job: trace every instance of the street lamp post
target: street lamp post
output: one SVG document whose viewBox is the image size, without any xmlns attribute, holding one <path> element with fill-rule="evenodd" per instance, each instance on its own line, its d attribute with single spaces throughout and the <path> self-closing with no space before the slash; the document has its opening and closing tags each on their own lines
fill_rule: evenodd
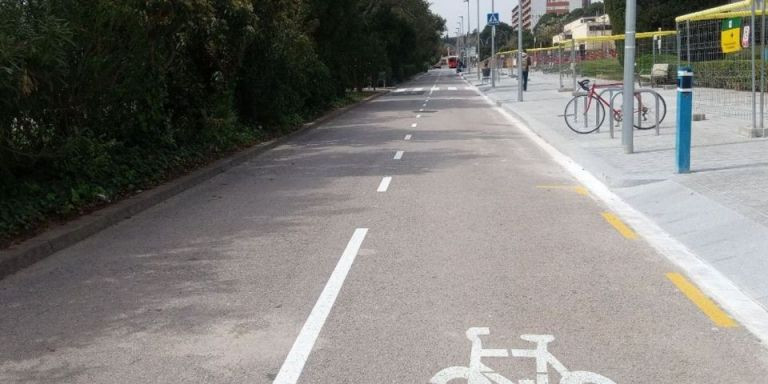
<svg viewBox="0 0 768 384">
<path fill-rule="evenodd" d="M 495 36 L 496 26 L 493 24 L 491 34 L 491 74 L 491 85 L 494 89 L 496 85 L 496 66 L 495 45 Z M 491 13 L 495 13 L 495 0 L 492 0 L 492 8 Z"/>
<path fill-rule="evenodd" d="M 481 79 L 481 71 L 479 65 L 479 61 L 480 55 L 479 57 L 480 47 L 480 5 L 480 0 L 477 0 L 477 10 L 476 8 L 477 16 L 477 51 L 476 51 L 478 62 L 477 60 L 478 65 L 477 76 L 478 81 L 482 80 Z"/>
<path fill-rule="evenodd" d="M 519 102 L 523 102 L 523 58 L 522 54 L 523 50 L 523 38 L 522 32 L 523 28 L 522 19 L 522 1 L 518 1 L 518 27 L 517 25 L 518 33 L 517 72 L 518 80 L 518 96 L 517 98 Z"/>
<path fill-rule="evenodd" d="M 464 24 L 464 18 L 463 16 L 459 16 L 460 21 L 459 22 L 459 35 L 457 35 L 457 39 L 462 39 L 462 47 L 463 51 L 466 51 L 466 42 L 463 38 Z M 463 55 L 461 49 L 459 52 L 459 59 L 463 61 Z"/>
<path fill-rule="evenodd" d="M 469 43 L 466 42 L 469 40 L 469 35 L 471 32 L 470 11 L 470 4 L 469 0 L 464 0 L 467 4 L 467 28 L 465 41 L 465 45 L 469 46 Z M 467 67 L 468 69 L 468 73 L 471 73 L 471 60 L 469 56 L 469 50 L 467 50 L 465 55 Z"/>
</svg>

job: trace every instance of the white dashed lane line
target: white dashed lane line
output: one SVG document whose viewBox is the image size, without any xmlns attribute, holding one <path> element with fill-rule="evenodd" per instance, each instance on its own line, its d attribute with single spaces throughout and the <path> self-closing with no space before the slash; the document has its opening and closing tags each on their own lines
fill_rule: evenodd
<svg viewBox="0 0 768 384">
<path fill-rule="evenodd" d="M 393 178 L 388 176 L 383 178 L 377 190 L 377 192 L 385 192 L 387 191 L 392 180 L 392 179 Z"/>
<path fill-rule="evenodd" d="M 411 134 L 407 134 L 406 136 L 405 134 L 404 140 L 409 141 L 407 140 L 411 140 L 412 136 Z"/>
<path fill-rule="evenodd" d="M 393 159 L 396 160 L 401 160 L 404 154 L 404 151 L 397 151 L 395 154 Z"/>
</svg>

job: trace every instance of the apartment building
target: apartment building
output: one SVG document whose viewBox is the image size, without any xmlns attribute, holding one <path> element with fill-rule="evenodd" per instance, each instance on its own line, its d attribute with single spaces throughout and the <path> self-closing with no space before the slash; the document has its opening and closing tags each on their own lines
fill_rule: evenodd
<svg viewBox="0 0 768 384">
<path fill-rule="evenodd" d="M 522 24 L 525 29 L 532 30 L 544 14 L 564 14 L 575 9 L 586 7 L 592 3 L 592 0 L 520 0 L 519 4 L 512 9 L 511 16 L 511 21 L 510 25 L 516 29 L 518 22 L 518 15 L 522 5 Z"/>
<path fill-rule="evenodd" d="M 610 22 L 610 18 L 607 14 L 600 16 L 584 17 L 565 25 L 563 33 L 553 37 L 553 43 L 557 44 L 562 41 L 581 38 L 599 36 L 606 36 L 612 34 L 612 27 Z M 579 48 L 583 51 L 599 50 L 604 49 L 615 49 L 614 42 L 590 42 L 588 43 L 581 43 Z"/>
</svg>

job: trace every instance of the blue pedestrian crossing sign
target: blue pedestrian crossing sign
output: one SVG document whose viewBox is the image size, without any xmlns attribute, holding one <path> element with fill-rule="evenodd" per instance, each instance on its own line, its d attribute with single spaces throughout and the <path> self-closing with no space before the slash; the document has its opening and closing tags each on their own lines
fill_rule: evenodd
<svg viewBox="0 0 768 384">
<path fill-rule="evenodd" d="M 499 13 L 488 13 L 487 16 L 487 24 L 493 26 L 499 25 L 500 23 L 499 17 Z"/>
</svg>

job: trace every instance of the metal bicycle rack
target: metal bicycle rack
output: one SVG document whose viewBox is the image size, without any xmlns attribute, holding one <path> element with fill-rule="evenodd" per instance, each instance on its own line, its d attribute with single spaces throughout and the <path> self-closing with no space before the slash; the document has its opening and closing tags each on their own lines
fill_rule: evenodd
<svg viewBox="0 0 768 384">
<path fill-rule="evenodd" d="M 657 92 L 652 89 L 646 88 L 641 88 L 636 90 L 635 91 L 635 96 L 645 93 L 651 94 L 656 104 L 656 109 L 653 114 L 655 124 L 656 136 L 659 136 L 661 134 L 659 130 L 661 123 L 660 125 L 661 116 L 659 116 L 659 108 L 661 105 L 661 95 Z M 611 96 L 611 110 L 613 110 L 613 104 L 616 97 L 621 93 Z M 637 118 L 637 124 L 640 125 L 640 119 L 642 115 L 638 113 Z M 611 124 L 611 138 L 613 138 L 613 124 Z M 665 113 L 667 108 L 664 108 Z"/>
<path fill-rule="evenodd" d="M 609 118 L 609 132 L 611 140 L 615 138 L 614 126 L 616 121 L 613 111 L 615 110 L 614 105 L 616 97 L 622 94 L 623 90 L 623 87 L 613 87 L 609 88 L 601 88 L 601 92 L 597 95 L 605 100 L 604 94 L 609 92 L 610 107 L 608 112 Z M 662 96 L 654 90 L 645 88 L 640 88 L 635 90 L 635 95 L 646 93 L 653 95 L 656 107 L 654 115 L 655 121 L 655 127 L 656 135 L 660 136 L 660 118 L 659 113 Z M 572 92 L 572 96 L 588 96 L 589 92 L 579 89 Z M 638 114 L 638 126 L 642 115 Z M 600 128 L 598 128 L 596 132 L 600 132 Z"/>
<path fill-rule="evenodd" d="M 615 138 L 614 135 L 614 126 L 615 120 L 613 110 L 614 110 L 613 105 L 613 101 L 616 95 L 620 94 L 624 91 L 622 87 L 614 87 L 610 88 L 606 88 L 601 91 L 598 95 L 602 98 L 605 93 L 610 93 L 609 100 L 611 100 L 609 111 L 607 112 L 609 115 L 609 131 L 611 139 Z M 598 130 L 599 133 L 599 127 Z"/>
</svg>

